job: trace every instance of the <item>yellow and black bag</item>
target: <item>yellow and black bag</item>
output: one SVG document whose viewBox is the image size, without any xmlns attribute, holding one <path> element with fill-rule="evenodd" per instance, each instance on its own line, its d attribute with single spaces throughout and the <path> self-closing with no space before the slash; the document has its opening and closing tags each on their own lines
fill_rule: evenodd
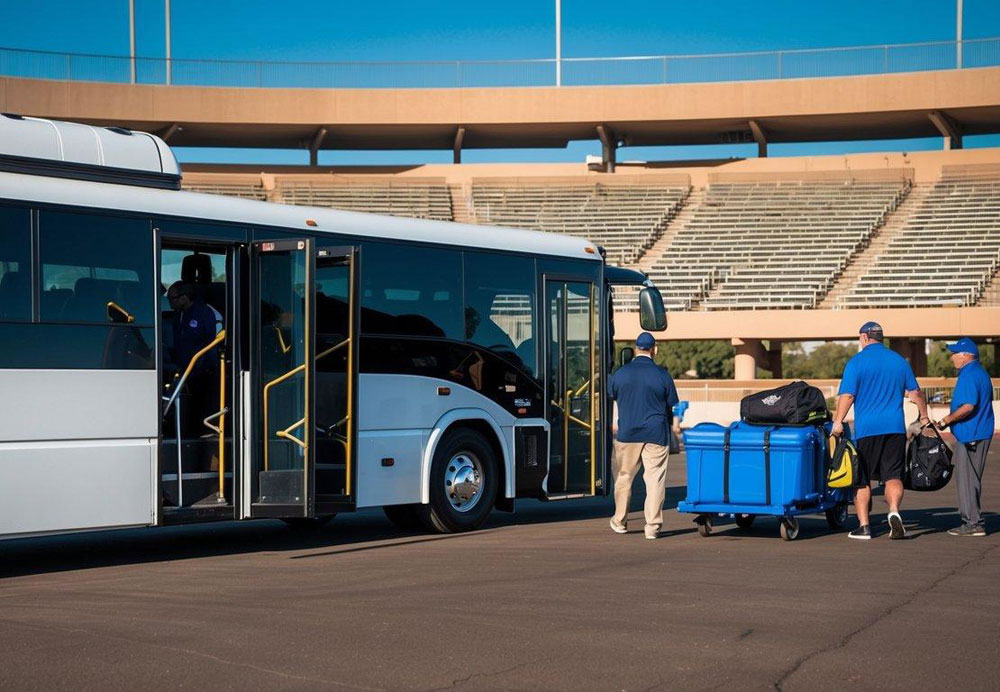
<svg viewBox="0 0 1000 692">
<path fill-rule="evenodd" d="M 834 488 L 849 488 L 860 482 L 859 459 L 857 449 L 845 435 L 841 435 L 834 449 L 828 465 L 827 478 L 827 486 Z"/>
</svg>

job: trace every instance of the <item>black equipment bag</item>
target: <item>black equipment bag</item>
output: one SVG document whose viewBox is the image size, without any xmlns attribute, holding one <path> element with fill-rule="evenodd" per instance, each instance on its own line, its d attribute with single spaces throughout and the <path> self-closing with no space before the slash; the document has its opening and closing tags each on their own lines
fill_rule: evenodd
<svg viewBox="0 0 1000 692">
<path fill-rule="evenodd" d="M 740 410 L 741 418 L 748 423 L 805 425 L 810 424 L 821 425 L 829 419 L 826 400 L 821 391 L 803 381 L 796 381 L 787 385 L 749 395 L 741 400 Z"/>
<path fill-rule="evenodd" d="M 935 491 L 944 488 L 950 481 L 953 474 L 952 452 L 932 423 L 921 428 L 920 433 L 912 438 L 907 449 L 904 476 L 904 488 L 915 491 Z M 928 435 L 924 432 L 929 429 L 934 435 Z"/>
</svg>

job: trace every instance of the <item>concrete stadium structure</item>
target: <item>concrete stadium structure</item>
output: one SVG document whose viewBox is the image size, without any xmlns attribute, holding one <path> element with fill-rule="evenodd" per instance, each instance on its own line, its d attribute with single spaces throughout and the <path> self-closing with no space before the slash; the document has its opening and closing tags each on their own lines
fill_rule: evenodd
<svg viewBox="0 0 1000 692">
<path fill-rule="evenodd" d="M 656 199 L 660 209 L 655 219 L 639 218 L 635 252 L 611 253 L 608 259 L 652 272 L 679 246 L 678 236 L 703 209 L 719 203 L 704 197 L 721 186 L 811 185 L 822 191 L 873 180 L 890 181 L 891 197 L 862 222 L 861 234 L 803 294 L 789 293 L 789 306 L 752 305 L 757 309 L 714 309 L 743 266 L 724 267 L 722 280 L 711 279 L 685 310 L 672 310 L 669 339 L 730 339 L 737 349 L 736 379 L 752 380 L 760 364 L 780 375 L 780 341 L 852 339 L 863 320 L 878 319 L 919 374 L 927 372 L 924 339 L 969 336 L 994 343 L 1000 335 L 1000 261 L 990 261 L 966 297 L 935 306 L 935 285 L 948 286 L 949 277 L 927 284 L 931 296 L 916 307 L 893 307 L 892 297 L 879 294 L 885 305 L 874 305 L 864 284 L 901 240 L 915 234 L 935 187 L 950 176 L 1000 181 L 1000 149 L 962 149 L 962 136 L 1000 132 L 1000 67 L 756 82 L 627 86 L 442 89 L 238 89 L 0 78 L 0 111 L 126 127 L 158 133 L 174 146 L 306 148 L 315 162 L 320 149 L 449 149 L 456 164 L 396 167 L 185 166 L 185 185 L 192 189 L 296 203 L 371 209 L 376 212 L 528 226 L 565 231 L 566 208 L 596 209 L 579 189 L 642 191 L 641 199 Z M 917 137 L 942 136 L 945 151 L 766 159 L 768 143 Z M 559 147 L 584 138 L 603 142 L 601 173 L 580 164 L 460 164 L 462 148 L 507 147 Z M 756 141 L 760 159 L 638 165 L 615 160 L 619 145 L 701 144 Z M 625 310 L 616 316 L 617 337 L 629 340 L 639 331 L 635 314 Z M 526 217 L 503 208 L 514 189 L 538 212 Z M 998 237 L 998 227 L 975 222 L 969 244 Z M 625 211 L 640 218 L 644 203 L 623 192 Z M 914 245 L 932 259 L 949 244 L 941 234 L 938 245 Z M 855 202 L 834 197 L 828 216 L 845 213 Z M 576 197 L 548 200 L 545 189 L 576 189 Z M 610 244 L 594 224 L 582 231 L 601 244 Z M 978 216 L 997 215 L 990 196 Z M 506 192 L 490 199 L 490 187 Z M 747 307 L 737 293 L 734 308 Z M 668 267 L 659 283 L 672 281 Z"/>
</svg>

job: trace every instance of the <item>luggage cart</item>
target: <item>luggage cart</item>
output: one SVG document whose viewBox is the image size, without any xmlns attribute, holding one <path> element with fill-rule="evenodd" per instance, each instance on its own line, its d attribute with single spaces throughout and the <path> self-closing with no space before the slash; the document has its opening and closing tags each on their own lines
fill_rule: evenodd
<svg viewBox="0 0 1000 692">
<path fill-rule="evenodd" d="M 679 512 L 696 514 L 699 534 L 706 538 L 712 533 L 714 520 L 721 516 L 732 516 L 740 529 L 749 529 L 760 516 L 777 517 L 780 537 L 789 542 L 799 536 L 799 515 L 824 514 L 831 529 L 840 530 L 846 524 L 850 496 L 846 489 L 833 489 L 826 486 L 827 444 L 831 427 L 767 425 L 738 422 L 726 427 L 711 423 L 702 423 L 684 432 L 688 477 L 687 498 L 677 506 Z"/>
</svg>

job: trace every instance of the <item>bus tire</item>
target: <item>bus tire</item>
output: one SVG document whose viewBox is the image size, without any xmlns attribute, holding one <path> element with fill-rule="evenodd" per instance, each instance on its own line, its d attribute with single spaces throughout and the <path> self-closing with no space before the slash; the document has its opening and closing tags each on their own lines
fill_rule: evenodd
<svg viewBox="0 0 1000 692">
<path fill-rule="evenodd" d="M 382 509 L 387 519 L 398 529 L 409 532 L 424 530 L 424 525 L 420 517 L 418 511 L 421 505 L 415 504 L 398 505 L 384 506 Z"/>
<path fill-rule="evenodd" d="M 460 428 L 446 434 L 436 448 L 430 471 L 429 505 L 417 505 L 417 513 L 423 523 L 429 530 L 441 533 L 450 533 L 468 531 L 479 528 L 487 519 L 495 501 L 499 483 L 498 461 L 491 445 L 478 433 L 468 429 Z"/>
</svg>

